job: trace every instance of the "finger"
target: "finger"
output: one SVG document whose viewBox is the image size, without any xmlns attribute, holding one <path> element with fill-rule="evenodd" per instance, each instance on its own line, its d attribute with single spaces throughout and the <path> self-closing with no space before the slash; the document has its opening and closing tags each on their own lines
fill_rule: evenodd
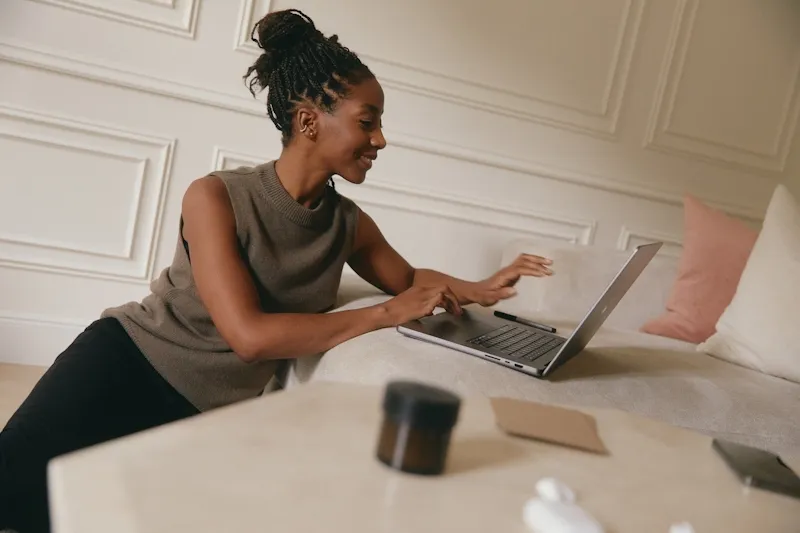
<svg viewBox="0 0 800 533">
<path fill-rule="evenodd" d="M 485 297 L 479 302 L 481 306 L 485 307 L 489 307 L 494 305 L 499 302 L 500 299 L 495 297 Z"/>
<path fill-rule="evenodd" d="M 460 307 L 458 304 L 457 300 L 448 287 L 443 286 L 438 288 L 432 298 L 435 303 L 434 305 L 440 307 L 453 314 L 460 314 Z"/>
<path fill-rule="evenodd" d="M 538 268 L 543 269 L 546 271 L 551 271 L 551 265 L 536 261 L 532 260 L 526 260 L 519 266 L 523 266 L 531 268 Z"/>
<path fill-rule="evenodd" d="M 484 295 L 484 303 L 481 304 L 485 306 L 490 306 L 495 304 L 500 301 L 510 298 L 516 295 L 517 291 L 512 287 L 506 287 L 504 288 L 489 292 Z"/>
<path fill-rule="evenodd" d="M 492 305 L 496 303 L 501 300 L 512 298 L 518 294 L 516 290 L 512 287 L 506 287 L 493 291 L 492 291 L 485 296 L 489 301 L 488 305 Z"/>
<path fill-rule="evenodd" d="M 462 310 L 457 297 L 453 292 L 453 291 L 448 288 L 443 294 L 443 297 L 447 300 L 448 306 L 448 311 L 456 315 L 461 315 Z"/>
<path fill-rule="evenodd" d="M 539 264 L 549 265 L 552 264 L 552 260 L 541 256 L 529 254 L 523 254 L 519 257 L 526 262 L 531 262 Z"/>
<path fill-rule="evenodd" d="M 519 275 L 540 277 L 552 275 L 553 273 L 552 269 L 540 265 L 531 267 L 531 266 L 520 267 L 519 271 Z"/>
<path fill-rule="evenodd" d="M 461 314 L 461 306 L 458 302 L 458 298 L 452 290 L 446 285 L 441 285 L 436 290 L 437 293 L 441 295 L 443 307 L 452 313 L 457 314 Z"/>
<path fill-rule="evenodd" d="M 512 287 L 505 287 L 495 290 L 487 291 L 482 294 L 478 303 L 484 307 L 491 306 L 502 300 L 508 299 L 517 295 L 517 291 Z"/>
<path fill-rule="evenodd" d="M 445 300 L 441 291 L 433 288 L 427 287 L 422 290 L 420 302 L 420 310 L 421 316 L 429 316 L 434 314 L 436 308 L 439 307 L 446 308 L 444 304 Z"/>
<path fill-rule="evenodd" d="M 517 290 L 513 287 L 506 287 L 495 291 L 495 296 L 499 299 L 506 299 L 517 295 L 518 294 Z"/>
<path fill-rule="evenodd" d="M 434 295 L 434 296 L 426 300 L 423 307 L 422 311 L 424 315 L 429 316 L 433 314 L 436 307 L 441 304 L 441 297 L 438 295 Z"/>
<path fill-rule="evenodd" d="M 545 275 L 553 275 L 553 270 L 549 266 L 533 261 L 528 261 L 519 268 L 525 268 L 539 271 Z"/>
<path fill-rule="evenodd" d="M 446 287 L 439 285 L 437 286 L 429 286 L 424 289 L 423 294 L 425 298 L 434 298 L 441 293 L 445 293 Z"/>
<path fill-rule="evenodd" d="M 519 280 L 521 273 L 520 275 L 519 269 L 522 267 L 516 266 L 503 271 L 494 276 L 492 285 L 498 288 L 502 286 L 515 284 Z"/>
<path fill-rule="evenodd" d="M 494 288 L 498 289 L 504 286 L 512 286 L 516 284 L 522 276 L 544 277 L 550 275 L 545 267 L 537 266 L 538 267 L 518 266 L 506 274 L 498 278 Z"/>
</svg>

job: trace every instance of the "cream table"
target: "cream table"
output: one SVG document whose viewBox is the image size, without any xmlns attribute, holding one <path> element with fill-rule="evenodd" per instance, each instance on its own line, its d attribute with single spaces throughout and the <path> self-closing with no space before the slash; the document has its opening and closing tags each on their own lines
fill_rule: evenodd
<svg viewBox="0 0 800 533">
<path fill-rule="evenodd" d="M 574 489 L 578 502 L 601 522 L 607 532 L 667 532 L 672 523 L 690 522 L 697 533 L 728 532 L 787 532 L 800 530 L 800 500 L 743 487 L 713 450 L 708 437 L 614 410 L 584 409 L 597 418 L 600 434 L 611 454 L 603 456 L 507 435 L 498 429 L 488 398 L 466 397 L 453 435 L 446 474 L 438 477 L 421 477 L 392 471 L 374 458 L 380 425 L 383 389 L 324 382 L 268 395 L 52 460 L 49 470 L 53 530 L 58 533 L 125 533 L 253 531 L 308 532 L 526 532 L 521 512 L 538 479 L 553 475 Z M 797 470 L 800 458 L 788 456 L 787 463 Z"/>
</svg>

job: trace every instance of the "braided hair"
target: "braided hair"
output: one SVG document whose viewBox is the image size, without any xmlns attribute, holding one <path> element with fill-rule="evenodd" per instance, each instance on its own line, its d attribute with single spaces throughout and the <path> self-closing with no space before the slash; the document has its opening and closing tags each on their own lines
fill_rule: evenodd
<svg viewBox="0 0 800 533">
<path fill-rule="evenodd" d="M 315 27 L 312 19 L 295 8 L 269 13 L 254 25 L 250 38 L 264 51 L 248 70 L 243 79 L 248 83 L 251 94 L 255 95 L 257 90 L 268 88 L 267 109 L 270 118 L 278 130 L 282 132 L 282 142 L 285 147 L 293 136 L 293 117 L 298 104 L 310 103 L 327 112 L 332 112 L 340 99 L 346 96 L 350 87 L 374 76 L 367 66 L 363 64 L 357 55 L 339 43 L 337 34 L 327 38 Z"/>
</svg>

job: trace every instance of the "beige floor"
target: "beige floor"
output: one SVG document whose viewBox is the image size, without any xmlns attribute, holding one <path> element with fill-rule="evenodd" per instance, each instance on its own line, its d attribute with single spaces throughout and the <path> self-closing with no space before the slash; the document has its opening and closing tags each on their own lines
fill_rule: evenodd
<svg viewBox="0 0 800 533">
<path fill-rule="evenodd" d="M 36 383 L 46 369 L 45 367 L 11 364 L 0 364 L 0 428 L 2 428 Z"/>
</svg>

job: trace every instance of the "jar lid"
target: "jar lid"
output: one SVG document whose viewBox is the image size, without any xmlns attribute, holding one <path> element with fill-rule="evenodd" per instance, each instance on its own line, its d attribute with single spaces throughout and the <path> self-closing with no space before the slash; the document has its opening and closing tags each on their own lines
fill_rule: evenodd
<svg viewBox="0 0 800 533">
<path fill-rule="evenodd" d="M 385 393 L 383 407 L 386 416 L 397 422 L 408 422 L 413 426 L 430 428 L 451 429 L 457 421 L 460 404 L 460 398 L 454 394 L 443 389 L 429 385 L 407 381 L 395 381 L 388 384 Z"/>
</svg>

